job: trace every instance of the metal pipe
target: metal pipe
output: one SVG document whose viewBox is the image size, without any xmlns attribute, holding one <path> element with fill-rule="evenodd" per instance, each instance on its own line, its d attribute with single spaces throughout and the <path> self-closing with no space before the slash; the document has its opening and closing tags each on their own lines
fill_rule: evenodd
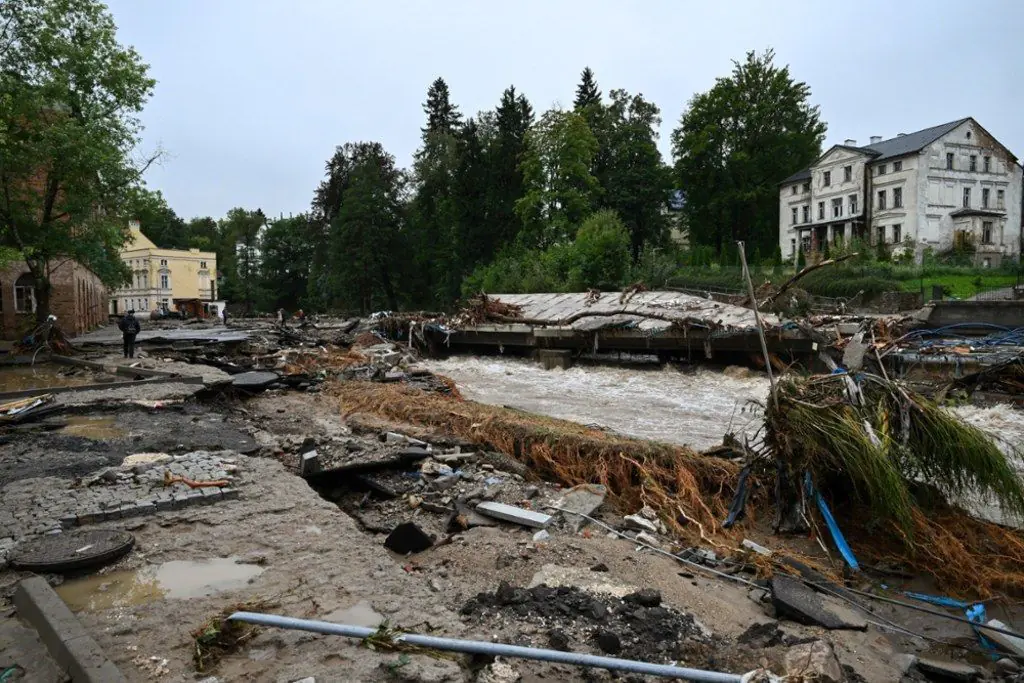
<svg viewBox="0 0 1024 683">
<path fill-rule="evenodd" d="M 580 666 L 602 668 L 610 670 L 673 678 L 704 683 L 742 683 L 742 675 L 723 673 L 571 652 L 566 652 L 496 643 L 410 634 L 401 634 L 394 637 L 396 641 L 426 648 L 472 654 L 512 657 Z M 364 639 L 376 633 L 377 629 L 321 621 L 300 619 L 275 615 L 247 612 L 235 612 L 228 619 L 254 624 L 333 635 Z"/>
</svg>

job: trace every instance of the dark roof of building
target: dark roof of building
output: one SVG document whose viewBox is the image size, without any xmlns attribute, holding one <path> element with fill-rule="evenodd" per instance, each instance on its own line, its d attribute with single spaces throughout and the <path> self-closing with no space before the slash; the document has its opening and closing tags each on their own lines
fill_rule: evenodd
<svg viewBox="0 0 1024 683">
<path fill-rule="evenodd" d="M 811 173 L 810 168 L 806 168 L 788 177 L 779 184 L 785 184 L 807 180 L 811 180 Z"/>
<path fill-rule="evenodd" d="M 998 210 L 986 209 L 961 208 L 950 213 L 951 217 L 970 216 L 995 217 L 1005 217 L 1007 212 Z"/>
<path fill-rule="evenodd" d="M 968 118 L 961 119 L 875 143 L 864 147 L 878 155 L 875 160 L 878 161 L 917 152 L 937 139 L 953 130 L 968 120 Z"/>
<path fill-rule="evenodd" d="M 901 156 L 917 152 L 940 137 L 950 132 L 970 119 L 963 118 L 958 120 L 899 136 L 862 147 L 857 147 L 846 145 L 835 145 L 828 149 L 841 148 L 867 154 L 873 157 L 872 161 L 878 161 Z M 780 184 L 785 184 L 808 179 L 812 176 L 809 167 L 783 180 Z"/>
</svg>

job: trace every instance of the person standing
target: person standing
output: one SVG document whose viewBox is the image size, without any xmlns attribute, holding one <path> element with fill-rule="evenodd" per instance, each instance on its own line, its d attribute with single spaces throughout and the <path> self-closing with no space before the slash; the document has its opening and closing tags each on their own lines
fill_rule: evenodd
<svg viewBox="0 0 1024 683">
<path fill-rule="evenodd" d="M 141 328 L 139 321 L 135 316 L 135 310 L 128 310 L 118 324 L 119 329 L 122 331 L 123 341 L 123 352 L 125 358 L 134 358 L 135 339 Z"/>
<path fill-rule="evenodd" d="M 225 305 L 222 310 L 222 315 L 224 326 L 227 327 L 228 325 L 228 311 Z"/>
</svg>

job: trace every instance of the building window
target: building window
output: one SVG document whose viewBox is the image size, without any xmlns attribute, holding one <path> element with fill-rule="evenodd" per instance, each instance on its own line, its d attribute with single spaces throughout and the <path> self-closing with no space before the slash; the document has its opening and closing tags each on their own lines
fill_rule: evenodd
<svg viewBox="0 0 1024 683">
<path fill-rule="evenodd" d="M 167 259 L 161 259 L 160 262 L 160 266 L 165 267 L 168 265 Z"/>
<path fill-rule="evenodd" d="M 202 269 L 206 269 L 207 267 L 207 262 L 205 261 L 200 261 L 200 268 Z M 794 195 L 795 193 L 796 188 L 794 185 Z"/>
<path fill-rule="evenodd" d="M 823 186 L 831 186 L 831 172 L 826 170 L 823 174 Z"/>
<path fill-rule="evenodd" d="M 15 311 L 18 313 L 33 313 L 36 311 L 35 282 L 34 277 L 28 273 L 24 273 L 15 282 L 14 288 L 15 300 Z"/>
<path fill-rule="evenodd" d="M 811 221 L 809 215 L 810 213 L 810 209 L 809 205 L 804 205 L 802 208 L 802 213 L 803 223 L 807 223 Z"/>
<path fill-rule="evenodd" d="M 902 193 L 902 188 L 893 188 L 893 208 L 903 208 Z"/>
<path fill-rule="evenodd" d="M 990 172 L 991 168 L 991 156 L 983 156 L 983 169 L 986 173 Z"/>
<path fill-rule="evenodd" d="M 886 164 L 882 164 L 878 166 L 877 175 L 885 175 L 887 171 L 887 166 Z"/>
<path fill-rule="evenodd" d="M 990 188 L 982 188 L 982 197 L 981 202 L 982 208 L 988 208 L 990 199 Z"/>
<path fill-rule="evenodd" d="M 970 208 L 971 204 L 971 188 L 965 187 L 963 190 L 963 202 L 962 204 L 964 208 Z"/>
<path fill-rule="evenodd" d="M 798 210 L 796 207 L 792 207 L 791 210 L 791 224 L 797 224 Z"/>
<path fill-rule="evenodd" d="M 797 185 L 793 185 L 791 189 L 791 193 L 792 195 L 796 195 L 798 191 L 798 187 Z"/>
<path fill-rule="evenodd" d="M 985 221 L 982 225 L 982 243 L 988 245 L 993 244 L 993 223 L 990 221 Z"/>
<path fill-rule="evenodd" d="M 892 227 L 892 240 L 893 244 L 898 244 L 901 240 L 901 224 L 894 224 Z"/>
<path fill-rule="evenodd" d="M 802 189 L 803 192 L 806 193 L 810 191 L 810 183 L 804 183 Z"/>
<path fill-rule="evenodd" d="M 1005 199 L 1005 194 L 1004 190 L 1000 189 L 997 192 L 996 208 L 1000 209 L 1004 209 Z"/>
<path fill-rule="evenodd" d="M 886 190 L 880 190 L 877 194 L 877 209 L 881 211 L 886 209 Z"/>
<path fill-rule="evenodd" d="M 990 268 L 991 266 L 991 259 L 989 258 L 984 258 L 982 264 L 983 268 Z"/>
<path fill-rule="evenodd" d="M 837 198 L 832 200 L 833 217 L 837 218 L 842 216 L 842 198 Z"/>
<path fill-rule="evenodd" d="M 885 244 L 885 226 L 879 225 L 876 229 L 876 244 Z"/>
<path fill-rule="evenodd" d="M 969 160 L 969 170 L 973 172 L 977 171 L 977 159 L 976 155 L 970 155 Z"/>
<path fill-rule="evenodd" d="M 169 277 L 165 274 L 161 274 L 160 279 L 162 289 L 169 289 Z"/>
<path fill-rule="evenodd" d="M 953 170 L 954 166 L 954 153 L 946 153 L 946 170 Z"/>
<path fill-rule="evenodd" d="M 898 172 L 902 171 L 902 162 L 901 160 L 899 161 L 894 161 L 893 164 L 893 170 L 894 172 Z"/>
<path fill-rule="evenodd" d="M 822 200 L 822 202 L 818 202 L 818 220 L 825 220 L 825 204 Z"/>
<path fill-rule="evenodd" d="M 848 182 L 852 181 L 852 166 L 845 166 L 844 169 L 844 182 Z"/>
<path fill-rule="evenodd" d="M 795 238 L 791 238 L 791 252 L 790 252 L 794 257 L 796 254 L 796 240 Z"/>
<path fill-rule="evenodd" d="M 848 196 L 849 204 L 849 210 L 851 215 L 855 215 L 858 211 L 857 200 L 858 199 L 856 193 Z"/>
</svg>

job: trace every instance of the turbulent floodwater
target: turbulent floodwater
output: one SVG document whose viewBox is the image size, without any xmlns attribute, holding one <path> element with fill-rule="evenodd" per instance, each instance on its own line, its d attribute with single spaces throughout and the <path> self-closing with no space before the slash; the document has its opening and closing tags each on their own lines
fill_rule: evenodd
<svg viewBox="0 0 1024 683">
<path fill-rule="evenodd" d="M 683 370 L 650 362 L 608 365 L 577 365 L 568 370 L 544 370 L 534 362 L 514 358 L 458 356 L 428 363 L 429 368 L 454 380 L 465 397 L 484 403 L 507 406 L 581 423 L 600 425 L 630 436 L 687 445 L 699 450 L 718 445 L 727 431 L 754 433 L 760 424 L 761 411 L 748 405 L 748 400 L 765 401 L 769 389 L 765 375 L 707 369 Z M 1006 404 L 991 407 L 963 406 L 953 411 L 966 421 L 1000 438 L 1004 446 L 1011 444 L 1024 448 L 1024 412 Z M 980 516 L 1002 522 L 998 508 L 980 501 L 970 501 L 966 505 Z M 1024 463 L 1017 462 L 1018 469 L 1024 470 Z"/>
<path fill-rule="evenodd" d="M 544 370 L 536 363 L 519 359 L 501 358 L 453 357 L 447 360 L 428 363 L 430 369 L 453 379 L 465 397 L 484 403 L 507 406 L 586 424 L 596 424 L 630 436 L 687 445 L 701 450 L 721 443 L 726 431 L 756 431 L 761 418 L 761 411 L 746 404 L 751 400 L 763 402 L 768 392 L 768 382 L 764 376 L 742 376 L 748 373 L 741 369 L 733 376 L 710 370 L 682 371 L 669 366 L 663 368 L 655 363 L 633 363 L 625 365 L 578 365 L 568 370 Z"/>
</svg>

